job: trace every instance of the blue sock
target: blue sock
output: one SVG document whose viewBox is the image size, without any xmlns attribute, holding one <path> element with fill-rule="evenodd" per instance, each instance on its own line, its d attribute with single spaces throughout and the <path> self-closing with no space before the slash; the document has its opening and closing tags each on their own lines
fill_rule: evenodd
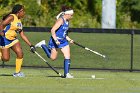
<svg viewBox="0 0 140 93">
<path fill-rule="evenodd" d="M 50 58 L 51 54 L 51 50 L 45 45 L 41 45 L 41 46 L 45 52 L 48 58 Z"/>
<path fill-rule="evenodd" d="M 70 59 L 64 59 L 64 77 L 68 72 L 69 74 L 70 63 Z"/>
</svg>

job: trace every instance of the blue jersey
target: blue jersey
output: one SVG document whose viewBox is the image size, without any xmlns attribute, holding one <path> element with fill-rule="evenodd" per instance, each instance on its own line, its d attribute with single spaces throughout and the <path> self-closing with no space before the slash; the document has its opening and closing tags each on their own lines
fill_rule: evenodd
<svg viewBox="0 0 140 93">
<path fill-rule="evenodd" d="M 68 21 L 64 20 L 63 17 L 62 17 L 64 24 L 60 26 L 56 32 L 56 36 L 60 43 L 63 42 L 64 39 L 66 39 L 67 32 L 69 27 L 69 25 Z"/>
<path fill-rule="evenodd" d="M 61 17 L 63 20 L 63 24 L 58 28 L 56 32 L 56 36 L 58 40 L 60 43 L 60 45 L 56 45 L 55 41 L 54 41 L 53 37 L 50 38 L 49 45 L 50 48 L 61 48 L 67 45 L 68 45 L 68 41 L 66 40 L 66 36 L 68 32 L 67 33 L 69 26 L 69 22 L 63 19 L 65 18 Z"/>
</svg>

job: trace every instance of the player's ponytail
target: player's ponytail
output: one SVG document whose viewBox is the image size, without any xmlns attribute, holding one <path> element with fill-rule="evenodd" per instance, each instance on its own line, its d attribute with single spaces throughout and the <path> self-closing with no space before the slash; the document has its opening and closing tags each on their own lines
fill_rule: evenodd
<svg viewBox="0 0 140 93">
<path fill-rule="evenodd" d="M 3 16 L 2 20 L 5 20 L 11 13 L 11 12 Z"/>
</svg>

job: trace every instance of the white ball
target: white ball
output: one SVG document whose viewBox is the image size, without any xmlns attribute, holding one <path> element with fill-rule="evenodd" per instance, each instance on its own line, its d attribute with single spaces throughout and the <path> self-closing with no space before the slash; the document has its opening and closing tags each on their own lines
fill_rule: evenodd
<svg viewBox="0 0 140 93">
<path fill-rule="evenodd" d="M 95 79 L 95 75 L 91 75 L 92 78 Z"/>
</svg>

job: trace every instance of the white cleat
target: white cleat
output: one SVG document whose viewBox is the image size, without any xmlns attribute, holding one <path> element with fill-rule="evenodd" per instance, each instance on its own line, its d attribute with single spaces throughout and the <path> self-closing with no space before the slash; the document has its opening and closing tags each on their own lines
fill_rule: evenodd
<svg viewBox="0 0 140 93">
<path fill-rule="evenodd" d="M 72 74 L 67 73 L 65 78 L 74 78 L 74 76 L 70 75 Z"/>
<path fill-rule="evenodd" d="M 43 40 L 41 41 L 35 45 L 35 47 L 39 47 L 42 48 L 41 45 L 46 45 L 45 40 Z"/>
<path fill-rule="evenodd" d="M 13 77 L 25 77 L 24 73 L 20 72 L 16 73 L 15 74 L 14 72 Z"/>
</svg>

